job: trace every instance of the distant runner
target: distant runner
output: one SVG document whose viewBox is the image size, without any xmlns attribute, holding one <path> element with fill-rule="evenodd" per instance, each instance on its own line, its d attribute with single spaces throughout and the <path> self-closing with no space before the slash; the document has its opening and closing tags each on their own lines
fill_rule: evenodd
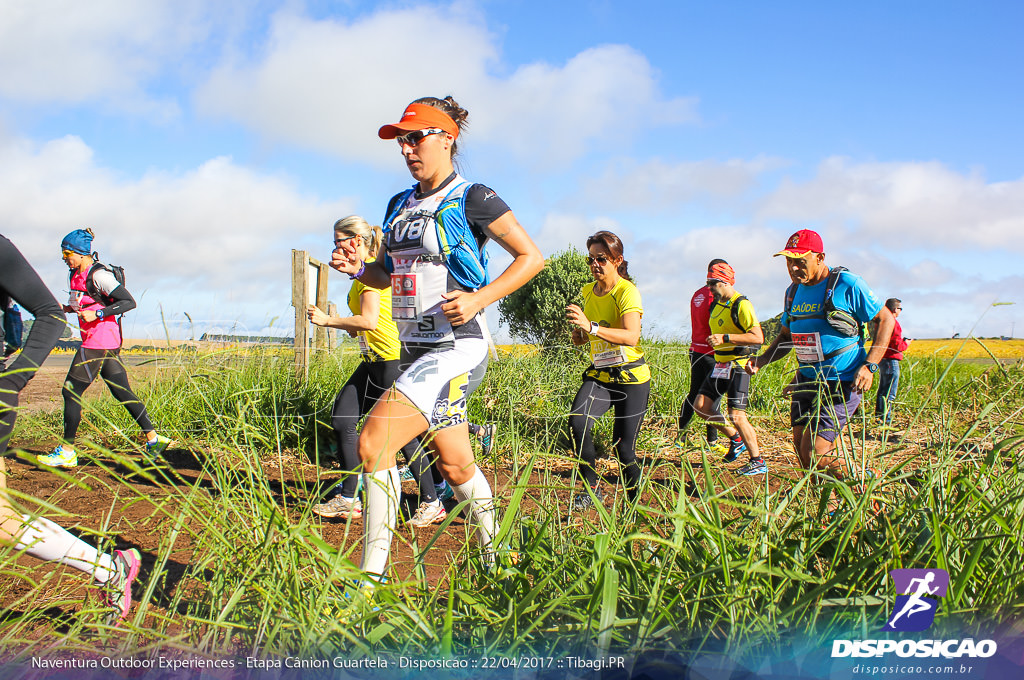
<svg viewBox="0 0 1024 680">
<path fill-rule="evenodd" d="M 792 388 L 791 425 L 794 445 L 802 466 L 808 469 L 819 468 L 842 478 L 849 472 L 832 453 L 837 436 L 861 401 L 863 392 L 870 389 L 879 361 L 885 352 L 894 323 L 894 317 L 860 277 L 840 268 L 832 270 L 826 265 L 822 240 L 815 231 L 801 230 L 791 236 L 783 250 L 775 254 L 784 256 L 792 284 L 788 290 L 783 310 L 781 332 L 765 351 L 748 362 L 746 368 L 752 375 L 762 367 L 795 351 L 800 367 Z M 863 326 L 874 319 L 878 321 L 878 332 L 870 353 L 866 352 Z"/>
<path fill-rule="evenodd" d="M 596 456 L 592 433 L 596 421 L 610 409 L 614 408 L 613 437 L 623 487 L 630 501 L 635 501 L 639 493 L 640 467 L 636 460 L 635 444 L 649 401 L 651 372 L 640 346 L 642 307 L 641 297 L 629 274 L 621 240 L 610 231 L 599 231 L 587 239 L 589 268 L 595 281 L 584 286 L 581 292 L 583 307 L 571 303 L 567 308 L 567 317 L 574 326 L 571 338 L 575 345 L 588 344 L 592 364 L 584 373 L 583 382 L 573 401 L 569 422 L 575 450 L 581 459 L 580 471 L 590 491 L 574 496 L 569 509 L 576 511 L 588 509 L 602 499 L 595 466 Z"/>
<path fill-rule="evenodd" d="M 147 455 L 153 459 L 172 444 L 172 440 L 156 432 L 148 416 L 146 408 L 131 389 L 124 365 L 119 356 L 122 343 L 119 315 L 136 308 L 135 300 L 116 276 L 112 269 L 98 262 L 92 250 L 93 233 L 91 229 L 78 229 L 66 235 L 61 244 L 62 258 L 70 270 L 70 300 L 63 310 L 77 314 L 83 343 L 76 353 L 63 388 L 64 406 L 64 440 L 49 454 L 38 458 L 42 464 L 53 467 L 72 468 L 79 463 L 74 443 L 81 420 L 83 395 L 97 376 L 101 377 L 113 396 L 126 408 L 145 434 Z"/>
<path fill-rule="evenodd" d="M 750 355 L 763 343 L 764 337 L 752 305 L 747 298 L 734 289 L 735 272 L 729 264 L 722 262 L 713 266 L 708 273 L 707 286 L 715 297 L 709 321 L 711 332 L 706 341 L 714 348 L 714 366 L 699 391 L 696 409 L 701 416 L 723 431 L 730 438 L 730 447 L 724 458 L 727 463 L 734 462 L 743 451 L 749 451 L 749 462 L 733 472 L 745 476 L 767 474 L 767 466 L 760 454 L 756 433 L 746 414 L 748 403 L 750 376 L 744 369 Z M 727 397 L 728 415 L 734 426 L 730 426 L 722 414 L 714 405 Z"/>
<path fill-rule="evenodd" d="M 889 298 L 885 304 L 894 317 L 894 327 L 884 354 L 879 363 L 879 383 L 876 397 L 875 414 L 883 426 L 892 426 L 893 409 L 899 385 L 900 369 L 900 363 L 903 358 L 903 353 L 908 347 L 911 340 L 903 338 L 902 329 L 898 321 L 902 311 L 902 302 L 897 298 Z"/>
<path fill-rule="evenodd" d="M 128 615 L 132 599 L 131 587 L 138 574 L 140 566 L 140 554 L 136 549 L 118 550 L 112 555 L 105 554 L 71 534 L 52 521 L 20 512 L 7 494 L 6 469 L 3 455 L 7 450 L 17 413 L 20 392 L 45 360 L 65 328 L 64 315 L 59 304 L 24 257 L 8 239 L 0 235 L 0 295 L 9 295 L 36 318 L 21 353 L 8 369 L 0 374 L 0 541 L 40 560 L 56 561 L 91 575 L 105 604 L 113 608 L 113 621 Z"/>
<path fill-rule="evenodd" d="M 701 388 L 715 365 L 714 350 L 707 340 L 711 333 L 709 323 L 711 310 L 714 300 L 711 290 L 705 284 L 691 296 L 690 306 L 691 340 L 689 353 L 690 369 L 690 382 L 689 391 L 682 404 L 678 421 L 677 445 L 684 446 L 687 436 L 687 429 L 695 412 L 694 408 Z M 717 443 L 719 429 L 709 423 L 706 426 L 706 442 L 717 452 L 724 455 L 728 452 L 728 445 Z M 713 259 L 708 266 L 708 270 L 718 264 L 728 264 L 724 259 Z M 713 404 L 714 410 L 719 410 L 720 399 Z"/>
</svg>

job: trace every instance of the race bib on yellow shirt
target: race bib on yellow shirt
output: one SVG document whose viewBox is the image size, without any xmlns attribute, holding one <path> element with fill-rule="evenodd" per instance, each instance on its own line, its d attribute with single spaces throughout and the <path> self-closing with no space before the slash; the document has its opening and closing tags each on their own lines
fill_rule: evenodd
<svg viewBox="0 0 1024 680">
<path fill-rule="evenodd" d="M 591 344 L 592 361 L 595 368 L 604 368 L 625 364 L 627 361 L 623 345 L 613 345 L 602 340 L 593 340 Z"/>
</svg>

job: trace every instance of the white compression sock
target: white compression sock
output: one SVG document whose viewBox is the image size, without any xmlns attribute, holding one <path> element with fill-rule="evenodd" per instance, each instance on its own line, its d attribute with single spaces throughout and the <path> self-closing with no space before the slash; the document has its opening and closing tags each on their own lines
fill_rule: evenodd
<svg viewBox="0 0 1024 680">
<path fill-rule="evenodd" d="M 478 543 L 488 561 L 493 561 L 493 540 L 495 533 L 495 516 L 492 491 L 488 482 L 481 469 L 476 465 L 474 476 L 466 483 L 459 485 L 452 485 L 455 496 L 460 502 L 470 501 L 471 515 L 477 527 Z"/>
<path fill-rule="evenodd" d="M 384 576 L 389 558 L 393 532 L 397 523 L 398 515 L 398 500 L 401 487 L 400 475 L 397 466 L 384 470 L 371 473 L 364 473 L 363 477 L 366 494 L 366 502 L 363 510 L 364 530 L 363 554 L 361 568 L 364 572 Z"/>
<path fill-rule="evenodd" d="M 92 575 L 96 584 L 106 583 L 115 573 L 114 561 L 109 555 L 99 553 L 97 549 L 74 536 L 58 525 L 42 517 L 31 520 L 29 516 L 23 516 L 24 525 L 16 540 L 16 548 L 38 559 L 49 561 L 57 561 Z"/>
</svg>

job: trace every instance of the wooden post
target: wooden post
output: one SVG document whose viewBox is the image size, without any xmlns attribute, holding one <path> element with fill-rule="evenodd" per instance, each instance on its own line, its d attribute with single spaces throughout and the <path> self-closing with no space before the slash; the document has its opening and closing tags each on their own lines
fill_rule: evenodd
<svg viewBox="0 0 1024 680">
<path fill-rule="evenodd" d="M 308 376 L 309 354 L 309 322 L 306 314 L 306 310 L 309 300 L 307 269 L 309 258 L 307 251 L 292 249 L 292 303 L 295 310 L 295 336 L 294 340 L 295 360 L 295 376 L 297 381 L 304 381 Z"/>
<path fill-rule="evenodd" d="M 310 264 L 316 268 L 316 306 L 323 311 L 328 311 L 328 302 L 327 298 L 328 290 L 328 265 L 317 261 L 310 258 Z M 326 351 L 329 347 L 329 336 L 327 328 L 317 326 L 315 332 L 315 340 L 314 345 L 316 350 L 320 352 Z"/>
<path fill-rule="evenodd" d="M 338 340 L 339 330 L 335 328 L 328 328 L 328 350 L 332 351 L 340 345 L 340 341 Z M 338 316 L 338 309 L 336 304 L 332 302 L 328 302 L 327 310 L 326 310 L 329 316 Z"/>
</svg>

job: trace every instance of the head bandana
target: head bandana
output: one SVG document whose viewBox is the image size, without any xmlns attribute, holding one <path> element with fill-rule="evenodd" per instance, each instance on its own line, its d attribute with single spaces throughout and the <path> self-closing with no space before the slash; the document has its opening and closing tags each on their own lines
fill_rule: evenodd
<svg viewBox="0 0 1024 680">
<path fill-rule="evenodd" d="M 709 280 L 715 279 L 730 285 L 735 284 L 735 272 L 732 266 L 726 263 L 717 263 L 708 271 L 707 278 Z"/>
<path fill-rule="evenodd" d="M 91 245 L 94 237 L 84 229 L 76 229 L 65 236 L 61 243 L 61 249 L 70 251 L 87 256 L 92 253 Z"/>
</svg>

